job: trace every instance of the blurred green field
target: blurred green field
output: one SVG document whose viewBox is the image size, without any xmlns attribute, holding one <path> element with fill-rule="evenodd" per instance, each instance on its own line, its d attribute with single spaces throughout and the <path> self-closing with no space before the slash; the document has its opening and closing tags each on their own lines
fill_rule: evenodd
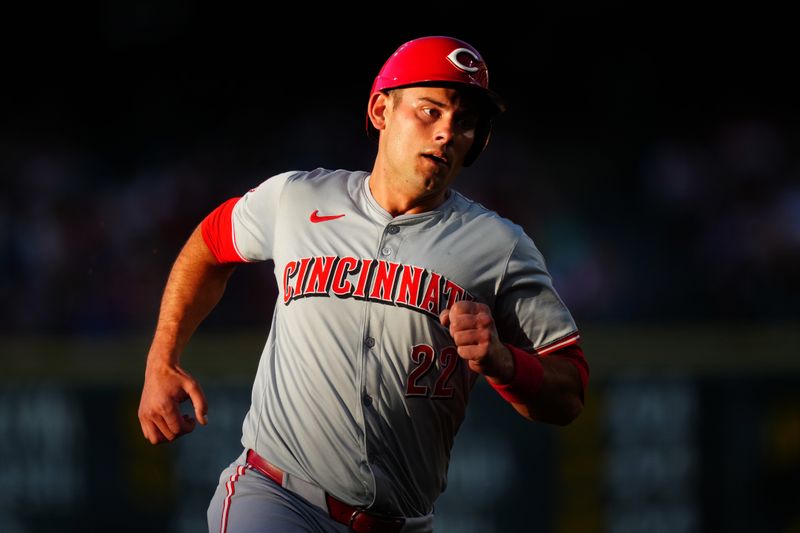
<svg viewBox="0 0 800 533">
<path fill-rule="evenodd" d="M 591 325 L 581 328 L 582 340 L 591 368 L 592 378 L 603 380 L 623 372 L 677 372 L 696 376 L 709 375 L 716 376 L 744 373 L 748 375 L 800 372 L 800 323 L 787 321 L 783 323 L 703 324 L 699 323 L 639 325 Z M 65 381 L 74 384 L 94 384 L 132 386 L 140 386 L 150 338 L 143 336 L 119 337 L 8 337 L 0 337 L 0 375 L 2 380 Z M 212 376 L 216 380 L 250 383 L 268 332 L 241 332 L 229 333 L 198 333 L 189 344 L 183 358 L 184 365 L 199 377 Z"/>
<path fill-rule="evenodd" d="M 605 532 L 796 531 L 800 524 L 797 487 L 800 477 L 800 324 L 785 324 L 594 326 L 583 328 L 584 345 L 593 373 L 582 416 L 566 429 L 525 422 L 480 380 L 453 450 L 448 487 L 437 504 L 437 531 L 480 532 L 490 531 Z M 69 338 L 3 338 L 0 343 L 0 457 L 4 490 L 0 499 L 0 532 L 90 531 L 201 531 L 205 526 L 205 510 L 220 470 L 238 455 L 241 423 L 249 403 L 249 390 L 265 335 L 250 332 L 223 335 L 198 333 L 184 355 L 185 366 L 199 378 L 210 401 L 209 425 L 171 444 L 153 447 L 141 437 L 136 414 L 148 337 Z"/>
</svg>

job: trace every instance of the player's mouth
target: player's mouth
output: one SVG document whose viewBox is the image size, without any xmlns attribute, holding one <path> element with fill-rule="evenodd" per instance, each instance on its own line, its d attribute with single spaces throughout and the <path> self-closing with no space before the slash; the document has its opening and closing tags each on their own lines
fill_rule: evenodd
<svg viewBox="0 0 800 533">
<path fill-rule="evenodd" d="M 440 152 L 428 152 L 421 155 L 439 165 L 446 167 L 450 167 L 450 162 L 448 158 L 444 153 Z"/>
</svg>

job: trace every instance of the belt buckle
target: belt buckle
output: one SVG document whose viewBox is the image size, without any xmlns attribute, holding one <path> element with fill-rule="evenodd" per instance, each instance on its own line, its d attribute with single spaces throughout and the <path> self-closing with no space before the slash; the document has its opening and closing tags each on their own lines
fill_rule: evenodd
<svg viewBox="0 0 800 533">
<path fill-rule="evenodd" d="M 351 531 L 355 531 L 354 526 L 355 521 L 360 514 L 362 514 L 362 510 L 357 509 L 355 510 L 354 510 L 350 517 L 349 522 L 349 528 Z"/>
</svg>

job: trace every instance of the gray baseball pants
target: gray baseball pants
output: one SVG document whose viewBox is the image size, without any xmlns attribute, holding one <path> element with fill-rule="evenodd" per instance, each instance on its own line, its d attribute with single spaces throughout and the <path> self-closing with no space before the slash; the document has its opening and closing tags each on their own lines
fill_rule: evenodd
<svg viewBox="0 0 800 533">
<path fill-rule="evenodd" d="M 328 515 L 327 510 L 308 501 L 324 501 L 324 490 L 305 484 L 301 485 L 308 499 L 293 491 L 279 485 L 259 471 L 248 466 L 245 451 L 223 471 L 207 512 L 209 533 L 348 533 L 348 526 L 335 521 Z M 407 519 L 401 533 L 428 533 L 432 532 L 433 514 L 424 517 Z M 315 495 L 311 491 L 320 492 Z"/>
</svg>

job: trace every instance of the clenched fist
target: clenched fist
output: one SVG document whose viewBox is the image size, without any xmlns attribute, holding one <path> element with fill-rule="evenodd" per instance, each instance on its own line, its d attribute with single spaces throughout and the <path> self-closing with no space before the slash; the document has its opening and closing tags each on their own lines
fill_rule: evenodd
<svg viewBox="0 0 800 533">
<path fill-rule="evenodd" d="M 510 352 L 499 339 L 492 315 L 489 307 L 482 303 L 467 301 L 459 301 L 449 309 L 445 309 L 440 315 L 440 321 L 442 325 L 448 328 L 457 348 L 457 352 L 461 358 L 467 361 L 470 369 L 485 376 L 495 383 L 507 383 L 511 381 L 514 375 L 514 361 Z"/>
</svg>

